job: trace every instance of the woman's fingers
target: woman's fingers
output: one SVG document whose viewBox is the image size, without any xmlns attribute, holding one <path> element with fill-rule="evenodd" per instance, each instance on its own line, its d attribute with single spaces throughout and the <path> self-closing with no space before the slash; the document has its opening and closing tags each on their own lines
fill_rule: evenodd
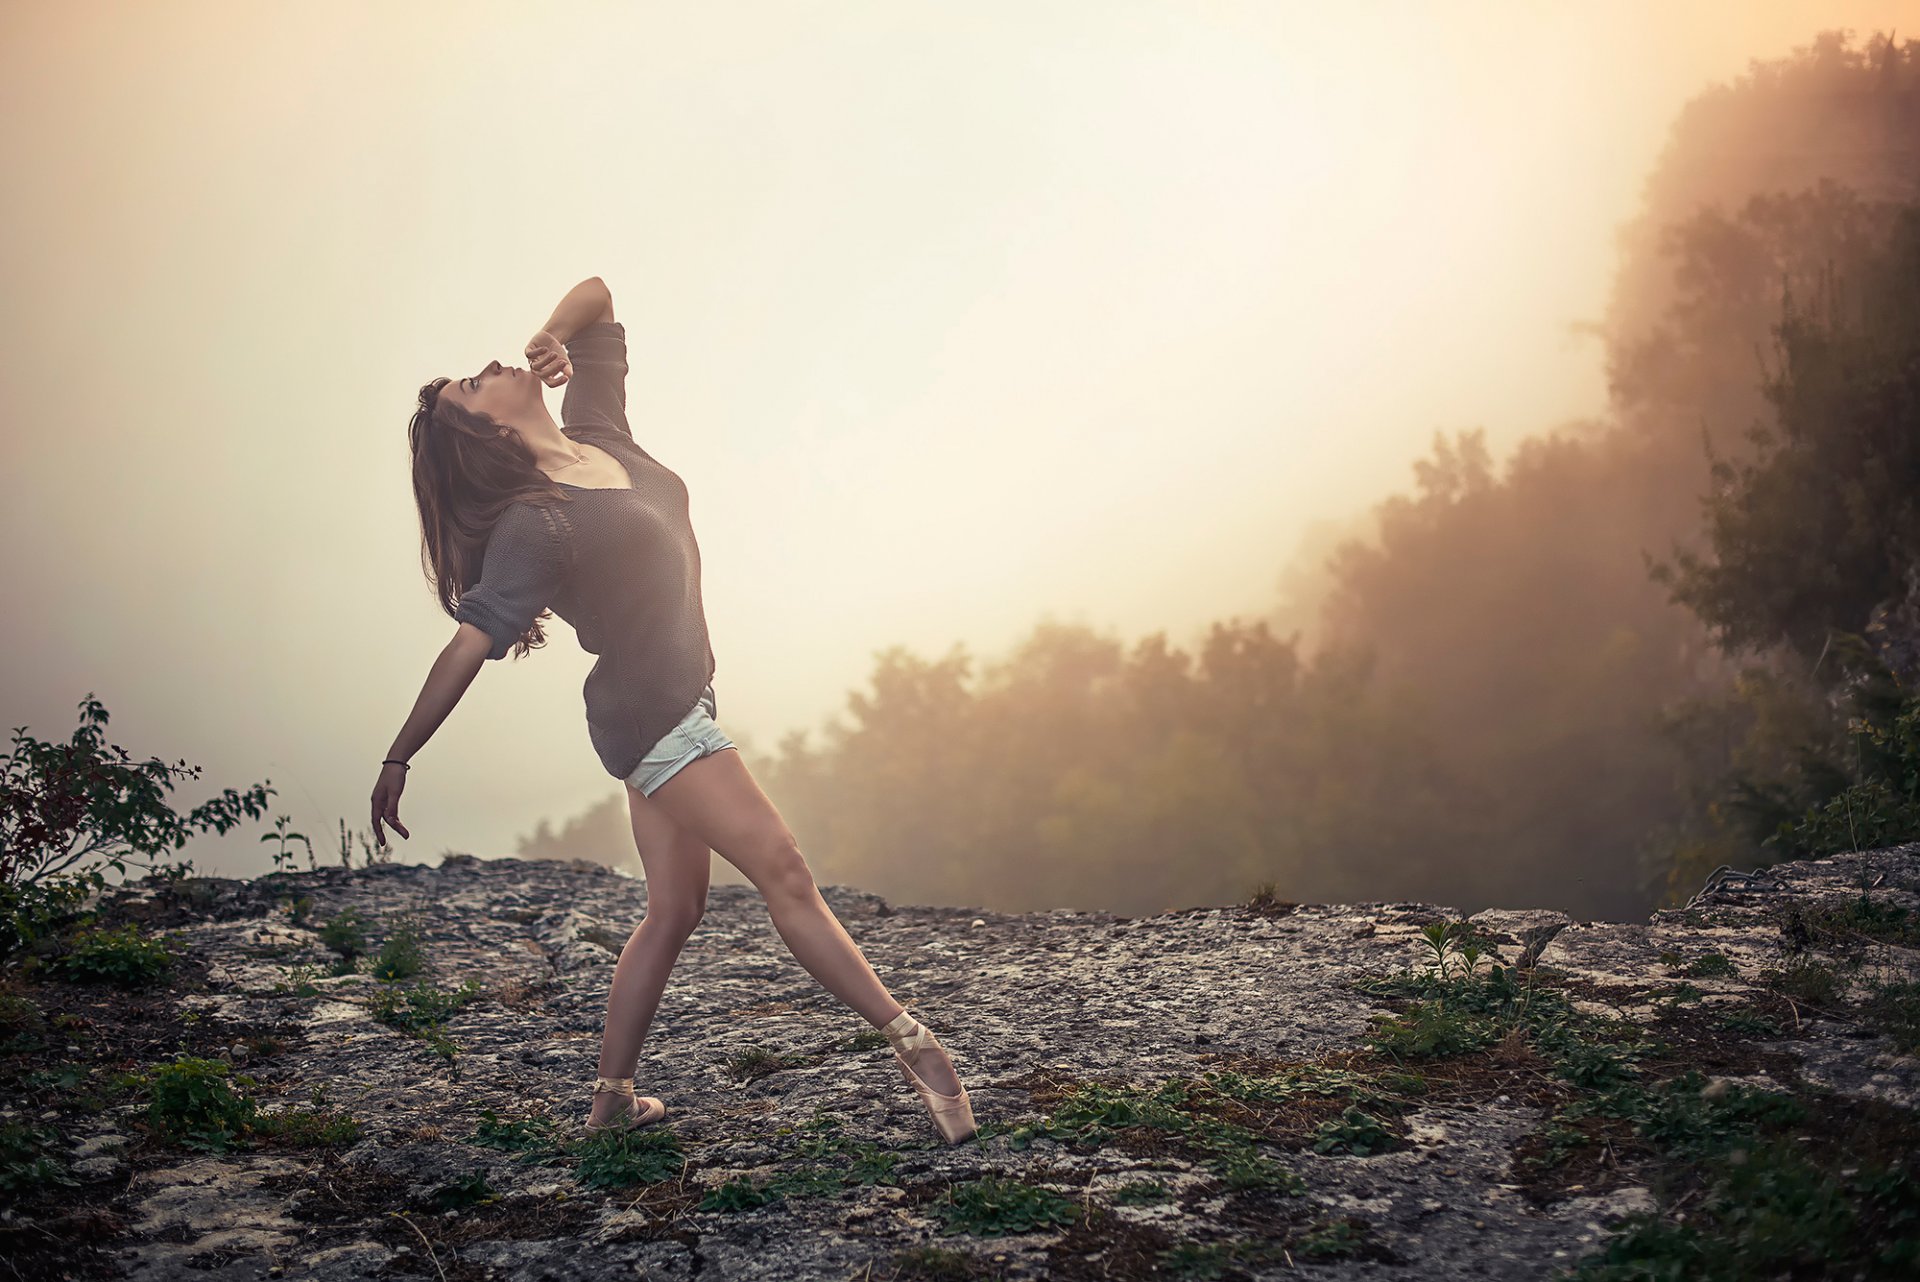
<svg viewBox="0 0 1920 1282">
<path fill-rule="evenodd" d="M 404 838 L 410 838 L 410 833 L 398 816 L 399 793 L 389 792 L 384 783 L 376 789 L 372 798 L 372 828 L 376 844 L 383 847 L 387 845 L 388 841 L 382 826 L 383 822 L 397 831 Z"/>
<path fill-rule="evenodd" d="M 529 369 L 549 387 L 558 387 L 564 385 L 572 375 L 570 359 L 562 346 L 554 342 L 544 332 L 528 343 L 524 350 Z"/>
</svg>

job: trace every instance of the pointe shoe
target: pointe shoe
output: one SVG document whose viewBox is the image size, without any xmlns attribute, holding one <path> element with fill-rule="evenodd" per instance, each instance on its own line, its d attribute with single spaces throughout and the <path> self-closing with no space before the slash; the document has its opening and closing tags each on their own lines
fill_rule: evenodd
<svg viewBox="0 0 1920 1282">
<path fill-rule="evenodd" d="M 583 1126 L 586 1131 L 596 1133 L 601 1131 L 635 1129 L 656 1123 L 666 1116 L 665 1104 L 654 1096 L 635 1097 L 632 1077 L 618 1078 L 596 1077 L 593 1094 L 612 1093 L 627 1096 L 630 1102 L 626 1111 L 612 1121 L 597 1124 L 589 1122 Z"/>
<path fill-rule="evenodd" d="M 938 1132 L 949 1146 L 961 1142 L 975 1134 L 977 1127 L 964 1084 L 954 1096 L 938 1093 L 915 1073 L 905 1058 L 905 1052 L 915 1052 L 940 1045 L 934 1035 L 903 1008 L 902 1012 L 880 1028 L 894 1049 L 896 1061 L 905 1079 L 918 1095 L 927 1109 Z"/>
</svg>

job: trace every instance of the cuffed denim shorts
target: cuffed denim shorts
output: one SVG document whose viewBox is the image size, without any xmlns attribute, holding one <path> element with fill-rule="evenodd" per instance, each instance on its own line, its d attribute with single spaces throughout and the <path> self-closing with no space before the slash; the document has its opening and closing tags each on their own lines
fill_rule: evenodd
<svg viewBox="0 0 1920 1282">
<path fill-rule="evenodd" d="M 692 709 L 678 724 L 649 749 L 646 755 L 624 782 L 650 796 L 658 787 L 691 762 L 707 755 L 736 746 L 714 721 L 718 709 L 713 686 L 709 683 Z"/>
</svg>

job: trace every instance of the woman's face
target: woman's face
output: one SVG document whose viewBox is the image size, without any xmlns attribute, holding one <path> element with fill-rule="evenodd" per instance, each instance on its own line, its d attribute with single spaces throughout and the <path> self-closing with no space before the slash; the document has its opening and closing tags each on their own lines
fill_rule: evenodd
<svg viewBox="0 0 1920 1282">
<path fill-rule="evenodd" d="M 451 397 L 466 410 L 486 415 L 502 425 L 519 419 L 528 407 L 540 402 L 543 383 L 528 370 L 503 365 L 496 359 L 474 374 L 450 382 L 441 391 L 441 398 Z"/>
</svg>

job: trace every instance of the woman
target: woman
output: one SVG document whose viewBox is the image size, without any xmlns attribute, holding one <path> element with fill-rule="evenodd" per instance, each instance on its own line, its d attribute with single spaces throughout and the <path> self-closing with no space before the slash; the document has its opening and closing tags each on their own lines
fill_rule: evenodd
<svg viewBox="0 0 1920 1282">
<path fill-rule="evenodd" d="M 588 1130 L 650 1125 L 667 1115 L 661 1099 L 633 1094 L 632 1073 L 673 964 L 705 910 L 711 849 L 740 869 L 763 895 L 776 929 L 801 964 L 824 986 L 886 1035 L 902 1073 L 924 1102 L 942 1139 L 956 1144 L 976 1132 L 967 1093 L 939 1041 L 893 998 L 821 896 L 793 836 L 715 720 L 714 663 L 701 599 L 699 555 L 683 481 L 636 443 L 626 418 L 624 327 L 615 319 L 609 290 L 597 276 L 572 288 L 525 347 L 525 370 L 492 362 L 465 379 L 436 379 L 424 386 L 410 428 L 414 488 L 428 563 L 444 609 L 459 622 L 387 756 L 371 798 L 374 834 L 384 848 L 383 822 L 410 838 L 397 813 L 410 759 L 445 719 L 484 662 L 545 644 L 540 619 L 548 610 L 572 624 L 584 649 L 599 656 L 583 685 L 589 734 L 604 767 L 624 784 L 647 887 L 646 911 L 615 966 Z M 566 386 L 558 426 L 547 409 L 542 387 Z"/>
</svg>

